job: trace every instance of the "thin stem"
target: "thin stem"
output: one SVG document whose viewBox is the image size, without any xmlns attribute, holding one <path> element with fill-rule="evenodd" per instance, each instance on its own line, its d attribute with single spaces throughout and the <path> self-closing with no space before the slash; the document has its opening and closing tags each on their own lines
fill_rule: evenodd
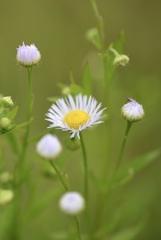
<svg viewBox="0 0 161 240">
<path fill-rule="evenodd" d="M 13 212 L 14 224 L 17 225 L 13 228 L 13 236 L 10 237 L 13 239 L 21 239 L 17 236 L 19 236 L 20 222 L 20 217 L 21 209 L 20 203 L 21 199 L 22 185 L 21 187 L 24 172 L 23 169 L 24 165 L 24 161 L 26 154 L 28 145 L 28 141 L 30 128 L 30 124 L 28 123 L 26 126 L 23 145 L 19 155 L 19 161 L 16 169 L 15 170 L 15 179 L 14 177 L 15 182 L 14 183 L 17 189 L 16 190 L 17 195 L 16 193 L 15 207 L 15 211 Z M 32 71 L 32 67 L 28 67 L 27 69 L 28 73 L 28 83 L 27 102 L 27 106 L 26 121 L 29 122 L 31 117 L 32 107 L 32 77 L 31 79 Z M 14 150 L 16 154 L 18 154 L 18 150 L 16 144 Z"/>
<path fill-rule="evenodd" d="M 69 191 L 69 186 L 68 184 L 64 179 L 62 175 L 62 174 L 59 169 L 56 165 L 57 164 L 54 164 L 50 159 L 50 163 L 51 165 L 54 169 L 57 174 L 57 175 L 61 182 L 65 190 L 65 191 Z M 78 240 L 81 240 L 81 235 L 80 222 L 78 216 L 75 216 L 74 218 L 76 223 L 76 227 L 78 236 Z"/>
<path fill-rule="evenodd" d="M 65 190 L 65 191 L 69 191 L 69 186 L 68 185 L 65 181 L 62 175 L 62 174 L 59 169 L 56 165 L 57 164 L 54 164 L 50 159 L 50 163 L 54 169 L 57 174 L 57 175 L 59 178 Z"/>
<path fill-rule="evenodd" d="M 112 51 L 116 58 L 117 57 L 119 56 L 119 53 L 113 48 L 109 49 L 111 50 L 111 53 Z"/>
<path fill-rule="evenodd" d="M 95 15 L 97 23 L 97 25 L 100 37 L 100 41 L 102 49 L 103 50 L 105 46 L 104 45 L 104 38 L 105 40 L 104 34 L 104 30 L 102 18 L 99 13 L 97 5 L 95 0 L 89 0 L 90 3 L 93 9 L 93 11 Z"/>
<path fill-rule="evenodd" d="M 80 139 L 82 150 L 83 156 L 84 172 L 84 179 L 85 177 L 84 182 L 84 194 L 86 202 L 87 204 L 88 200 L 88 165 L 86 152 L 84 143 L 83 138 L 81 132 L 80 135 Z"/>
<path fill-rule="evenodd" d="M 75 219 L 77 231 L 78 236 L 78 240 L 79 240 L 83 239 L 81 237 L 81 231 L 79 218 L 76 216 Z"/>
<path fill-rule="evenodd" d="M 27 68 L 28 72 L 28 88 L 27 105 L 27 112 L 26 121 L 28 122 L 30 121 L 32 109 L 32 77 L 31 79 L 32 73 L 32 67 L 29 67 Z M 28 145 L 28 140 L 30 129 L 30 124 L 28 123 L 26 126 L 26 131 L 25 131 L 23 147 L 20 155 L 20 162 L 22 163 L 24 161 Z"/>
<path fill-rule="evenodd" d="M 127 120 L 127 125 L 123 139 L 120 151 L 116 164 L 115 169 L 113 174 L 115 174 L 119 167 L 122 159 L 126 143 L 126 142 L 128 135 L 130 129 L 132 125 L 132 122 L 128 121 Z"/>
</svg>

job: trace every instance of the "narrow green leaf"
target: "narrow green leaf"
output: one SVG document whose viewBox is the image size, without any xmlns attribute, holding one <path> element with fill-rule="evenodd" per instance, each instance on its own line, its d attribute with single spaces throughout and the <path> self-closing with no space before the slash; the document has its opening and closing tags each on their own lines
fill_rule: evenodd
<svg viewBox="0 0 161 240">
<path fill-rule="evenodd" d="M 2 149 L 0 147 L 0 173 L 2 171 L 3 165 L 2 166 L 3 156 Z"/>
<path fill-rule="evenodd" d="M 50 102 L 54 103 L 61 97 L 56 96 L 54 97 L 49 97 L 46 99 Z"/>
<path fill-rule="evenodd" d="M 15 117 L 17 115 L 18 109 L 20 107 L 16 106 L 13 110 L 9 112 L 6 116 L 8 118 L 12 121 Z"/>
<path fill-rule="evenodd" d="M 88 96 L 89 94 L 90 96 L 92 89 L 92 82 L 91 78 L 90 69 L 88 62 L 87 62 L 84 67 L 82 79 L 82 84 L 83 88 Z"/>
<path fill-rule="evenodd" d="M 18 149 L 18 143 L 16 138 L 12 131 L 10 132 L 7 133 L 9 134 L 6 134 L 7 139 L 10 145 L 12 150 L 15 155 L 18 155 L 19 150 Z"/>
<path fill-rule="evenodd" d="M 117 186 L 127 182 L 127 180 L 130 180 L 133 176 L 136 173 L 143 169 L 147 166 L 153 161 L 157 159 L 161 153 L 161 149 L 158 149 L 151 152 L 147 153 L 142 156 L 140 156 L 133 160 L 129 162 L 125 165 L 120 168 L 114 176 L 111 187 L 113 188 Z"/>
<path fill-rule="evenodd" d="M 120 54 L 124 53 L 123 52 L 123 48 L 125 43 L 125 35 L 123 31 L 121 31 L 119 35 L 118 39 L 114 44 L 113 46 L 116 51 Z"/>
<path fill-rule="evenodd" d="M 117 233 L 110 237 L 112 238 L 109 239 L 114 240 L 133 240 L 141 231 L 145 225 L 146 222 L 145 219 L 143 219 L 133 226 L 123 230 Z"/>
<path fill-rule="evenodd" d="M 113 232 L 116 227 L 120 221 L 121 217 L 121 214 L 120 209 L 116 209 L 118 210 L 111 216 L 110 221 L 107 221 L 105 220 L 101 227 L 95 234 L 95 239 L 101 239 L 105 237 L 112 232 Z"/>
<path fill-rule="evenodd" d="M 58 195 L 61 189 L 62 188 L 58 187 L 52 190 L 52 191 L 50 190 L 39 197 L 36 198 L 34 203 L 30 205 L 30 211 L 28 208 L 26 215 L 27 215 L 26 218 L 31 221 L 32 220 L 44 211 L 42 210 L 45 210 L 46 206 L 50 204 L 53 201 L 54 197 Z"/>
<path fill-rule="evenodd" d="M 78 85 L 74 83 L 71 83 L 70 86 L 70 91 L 72 95 L 76 95 L 80 93 L 84 93 L 84 91 L 81 86 Z"/>
<path fill-rule="evenodd" d="M 106 192 L 108 187 L 107 188 L 107 183 L 98 177 L 92 172 L 91 172 L 90 176 L 91 182 L 92 180 L 93 185 L 97 190 L 98 191 L 104 193 Z"/>
<path fill-rule="evenodd" d="M 54 240 L 54 239 L 59 240 L 67 240 L 68 234 L 68 232 L 63 231 L 65 232 L 61 231 L 59 232 L 55 232 L 51 234 L 51 239 Z"/>
</svg>

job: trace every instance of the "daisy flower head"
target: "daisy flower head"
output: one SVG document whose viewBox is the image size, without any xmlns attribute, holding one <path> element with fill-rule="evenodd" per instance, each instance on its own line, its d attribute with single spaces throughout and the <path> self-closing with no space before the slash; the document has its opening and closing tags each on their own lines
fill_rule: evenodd
<svg viewBox="0 0 161 240">
<path fill-rule="evenodd" d="M 29 45 L 25 45 L 23 41 L 22 45 L 17 48 L 17 62 L 23 66 L 26 67 L 31 67 L 35 65 L 40 61 L 41 57 L 41 55 L 39 51 L 35 45 L 33 44 Z"/>
<path fill-rule="evenodd" d="M 76 95 L 75 99 L 70 95 L 69 94 L 67 98 L 62 98 L 56 101 L 56 103 L 51 106 L 48 111 L 46 120 L 50 121 L 51 123 L 49 127 L 50 128 L 56 128 L 61 129 L 64 131 L 69 131 L 71 134 L 71 138 L 75 137 L 76 134 L 79 139 L 80 137 L 80 132 L 93 125 L 102 123 L 101 119 L 101 115 L 105 108 L 101 110 L 100 109 L 102 104 L 97 102 L 91 95 L 89 98 L 86 95 L 82 97 L 82 94 L 77 94 L 79 95 Z"/>
</svg>

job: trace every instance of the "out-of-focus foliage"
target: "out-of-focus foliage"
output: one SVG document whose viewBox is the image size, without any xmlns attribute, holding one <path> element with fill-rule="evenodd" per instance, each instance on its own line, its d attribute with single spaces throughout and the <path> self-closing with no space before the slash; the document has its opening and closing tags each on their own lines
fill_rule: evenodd
<svg viewBox="0 0 161 240">
<path fill-rule="evenodd" d="M 88 95 L 92 88 L 97 99 L 102 101 L 101 93 L 98 89 L 103 72 L 101 59 L 98 52 L 86 39 L 87 30 L 95 27 L 95 19 L 88 1 L 84 0 L 53 1 L 49 0 L 45 1 L 32 0 L 24 1 L 17 0 L 13 1 L 7 1 L 1 0 L 0 5 L 0 49 L 1 53 L 0 62 L 0 79 L 1 93 L 11 96 L 19 107 L 19 111 L 16 117 L 18 123 L 26 122 L 24 116 L 26 105 L 27 80 L 26 73 L 22 68 L 16 66 L 16 47 L 24 42 L 28 44 L 35 43 L 42 55 L 42 61 L 33 75 L 34 79 L 33 83 L 35 98 L 33 113 L 34 119 L 31 135 L 37 134 L 41 131 L 46 130 L 45 114 L 51 104 L 47 99 L 50 96 L 59 96 L 61 91 L 57 83 L 71 84 L 70 73 L 72 69 L 74 82 L 72 86 L 74 90 L 83 83 Z M 161 142 L 161 129 L 160 125 L 161 119 L 161 96 L 160 92 L 161 86 L 160 56 L 161 48 L 160 42 L 161 36 L 160 24 L 161 18 L 160 12 L 161 4 L 159 0 L 148 1 L 144 0 L 128 1 L 112 0 L 108 1 L 98 0 L 98 6 L 105 23 L 105 32 L 107 44 L 114 43 L 120 31 L 125 30 L 125 40 L 124 51 L 130 58 L 130 63 L 126 69 L 118 69 L 112 84 L 112 92 L 110 106 L 106 107 L 112 111 L 113 119 L 112 123 L 113 129 L 112 156 L 115 160 L 119 148 L 125 122 L 120 115 L 120 109 L 127 97 L 131 97 L 143 104 L 146 116 L 142 122 L 134 126 L 130 133 L 124 163 L 137 156 L 158 148 Z M 142 223 L 135 224 L 145 212 L 149 216 L 142 232 L 136 240 L 142 239 L 148 240 L 161 238 L 160 228 L 161 214 L 161 207 L 160 178 L 161 164 L 159 160 L 150 165 L 127 185 L 121 188 L 121 197 L 119 189 L 115 194 L 116 204 L 119 208 L 120 202 L 124 202 L 121 211 L 122 220 L 120 227 L 126 228 L 124 232 L 116 232 L 112 239 L 126 239 L 126 236 L 131 237 L 130 233 L 129 218 L 137 233 Z M 56 201 L 51 199 L 58 192 L 60 187 L 54 183 L 55 190 L 49 194 L 45 191 L 53 187 L 52 179 L 37 178 L 40 174 L 42 163 L 35 159 L 33 176 L 36 180 L 34 185 L 27 188 L 38 188 L 37 196 L 41 198 L 40 194 L 43 189 L 46 195 L 37 207 L 35 200 L 29 198 L 35 208 L 33 212 L 28 209 L 21 226 L 24 232 L 25 239 L 54 239 L 54 232 L 66 227 L 66 222 L 59 212 Z M 96 130 L 97 138 L 92 130 L 85 133 L 85 140 L 90 158 L 89 163 L 91 171 L 100 169 L 99 161 L 102 149 L 98 147 L 104 127 L 100 127 Z M 73 188 L 77 187 L 80 181 L 79 172 L 80 164 L 78 160 L 81 156 L 80 150 L 74 152 L 70 161 L 62 165 L 71 177 L 71 183 Z M 13 219 L 9 219 L 11 211 L 16 211 L 11 204 L 7 212 L 0 211 L 3 220 L 0 224 L 3 224 L 5 230 Z M 4 154 L 6 160 L 3 164 L 12 169 L 15 160 L 10 158 L 12 152 L 8 151 Z M 7 149 L 3 135 L 0 150 L 2 154 Z M 47 204 L 45 211 L 39 215 L 39 210 Z M 64 141 L 64 133 L 59 132 L 59 136 Z M 89 79 L 89 85 L 85 85 L 85 79 Z M 7 136 L 13 142 L 12 135 Z M 16 144 L 12 151 L 17 151 Z M 91 208 L 95 205 L 92 201 Z M 48 231 L 49 236 L 45 235 Z"/>
</svg>

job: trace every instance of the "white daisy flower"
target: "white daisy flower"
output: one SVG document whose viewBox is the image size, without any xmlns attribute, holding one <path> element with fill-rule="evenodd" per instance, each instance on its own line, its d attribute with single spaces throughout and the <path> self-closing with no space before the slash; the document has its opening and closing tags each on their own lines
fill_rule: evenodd
<svg viewBox="0 0 161 240">
<path fill-rule="evenodd" d="M 76 215 L 80 213 L 80 212 L 84 210 L 85 206 L 85 201 L 83 197 L 77 192 L 68 192 L 64 194 L 61 198 L 59 202 L 59 206 L 62 211 L 67 214 L 72 215 Z"/>
<path fill-rule="evenodd" d="M 144 110 L 141 104 L 140 104 L 131 98 L 128 98 L 128 100 L 129 102 L 124 105 L 121 110 L 123 117 L 127 120 L 131 122 L 135 122 L 141 120 L 143 118 L 144 114 Z"/>
<path fill-rule="evenodd" d="M 50 121 L 51 123 L 52 124 L 48 127 L 50 128 L 57 127 L 55 128 L 61 129 L 64 131 L 70 131 L 71 135 L 70 137 L 72 138 L 76 135 L 80 138 L 79 132 L 93 125 L 102 123 L 104 121 L 100 121 L 101 115 L 105 108 L 101 110 L 100 109 L 102 104 L 100 103 L 98 104 L 96 100 L 92 97 L 82 96 L 82 94 L 78 94 L 74 100 L 72 96 L 68 94 L 68 97 L 64 99 L 62 98 L 56 101 L 56 103 L 52 105 L 50 109 L 48 111 L 46 120 Z"/>
<path fill-rule="evenodd" d="M 24 41 L 21 47 L 20 45 L 17 49 L 17 59 L 18 63 L 19 63 L 25 67 L 30 67 L 35 65 L 40 61 L 41 57 L 41 55 L 37 48 L 34 44 L 32 44 L 29 46 L 24 44 Z"/>
</svg>

